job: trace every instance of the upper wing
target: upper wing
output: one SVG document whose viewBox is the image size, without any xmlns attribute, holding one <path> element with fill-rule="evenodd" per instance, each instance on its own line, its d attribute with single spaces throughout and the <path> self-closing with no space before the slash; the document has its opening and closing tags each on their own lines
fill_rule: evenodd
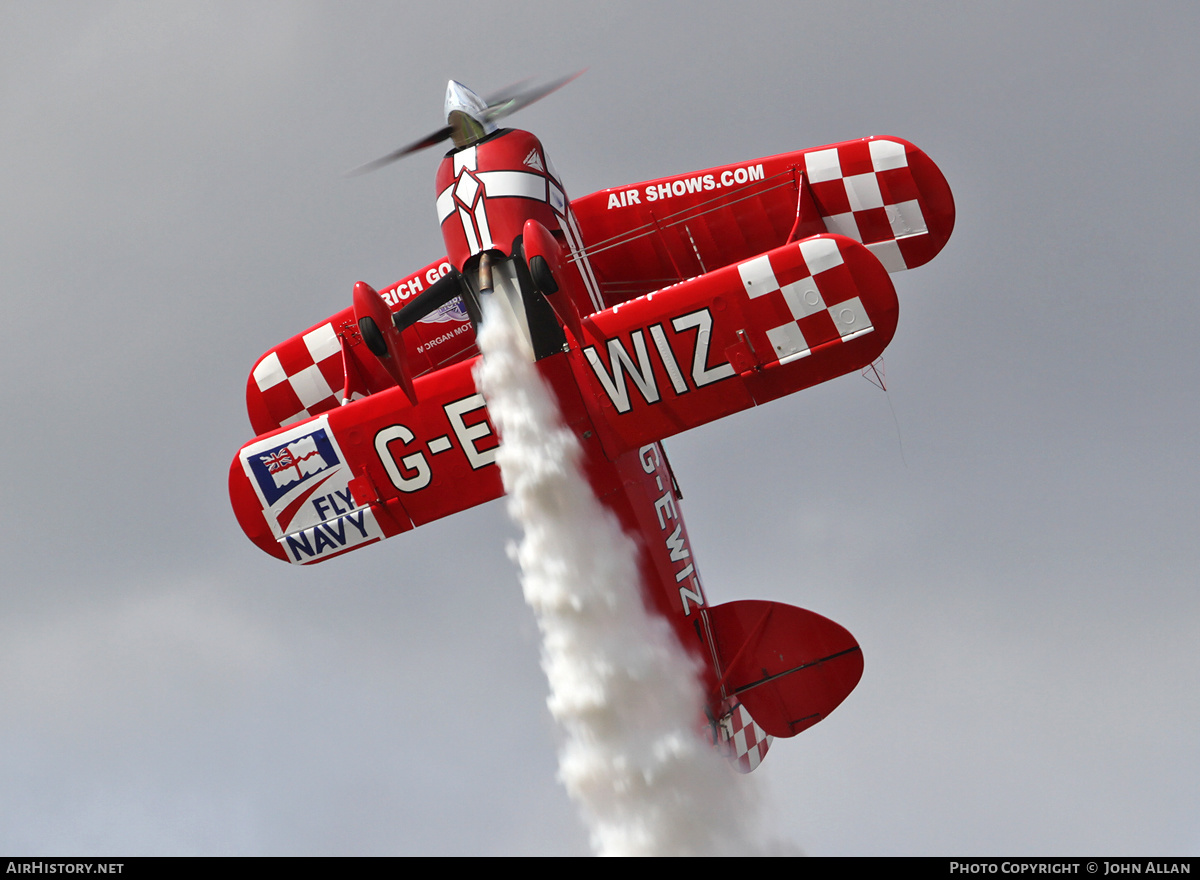
<svg viewBox="0 0 1200 880">
<path fill-rule="evenodd" d="M 375 357 L 365 350 L 355 319 L 352 305 L 267 351 L 253 367 L 247 385 L 247 409 L 254 432 L 260 435 L 338 407 L 343 401 L 395 387 Z M 477 354 L 472 326 L 460 301 L 456 300 L 416 323 L 403 337 L 408 346 L 407 362 L 415 376 Z M 444 259 L 434 262 L 379 292 L 394 313 L 451 269 L 449 262 Z"/>
<path fill-rule="evenodd" d="M 864 244 L 891 273 L 924 264 L 940 251 L 952 232 L 955 215 L 953 199 L 945 177 L 928 156 L 907 141 L 888 137 L 870 137 L 596 192 L 571 202 L 586 245 L 586 253 L 606 303 L 610 305 L 737 262 L 792 241 L 825 232 L 841 234 Z"/>
</svg>

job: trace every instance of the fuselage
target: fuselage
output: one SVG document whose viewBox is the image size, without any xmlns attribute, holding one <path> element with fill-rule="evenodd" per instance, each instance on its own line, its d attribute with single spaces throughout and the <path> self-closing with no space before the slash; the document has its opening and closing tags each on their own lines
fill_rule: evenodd
<svg viewBox="0 0 1200 880">
<path fill-rule="evenodd" d="M 540 373 L 557 398 L 563 419 L 580 441 L 585 470 L 594 493 L 638 546 L 643 593 L 647 606 L 670 621 L 680 642 L 697 657 L 706 673 L 711 717 L 719 717 L 721 704 L 714 655 L 703 612 L 707 603 L 683 519 L 678 488 L 660 442 L 622 449 L 596 428 L 607 420 L 600 399 L 579 391 L 588 369 L 579 342 L 547 306 L 548 298 L 532 287 L 523 238 L 531 220 L 548 232 L 559 249 L 553 306 L 560 314 L 567 309 L 585 317 L 604 308 L 563 184 L 536 136 L 520 130 L 501 130 L 467 147 L 449 152 L 440 164 L 436 178 L 437 208 L 449 260 L 477 293 L 479 288 L 479 266 L 483 253 L 493 265 L 490 295 L 505 297 L 526 333 Z"/>
</svg>

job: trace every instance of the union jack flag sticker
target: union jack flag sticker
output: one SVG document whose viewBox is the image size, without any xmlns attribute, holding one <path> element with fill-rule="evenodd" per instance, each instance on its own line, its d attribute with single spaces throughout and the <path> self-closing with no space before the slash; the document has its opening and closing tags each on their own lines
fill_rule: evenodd
<svg viewBox="0 0 1200 880">
<path fill-rule="evenodd" d="M 281 498 L 311 478 L 323 474 L 340 464 L 340 459 L 324 428 L 317 428 L 277 446 L 256 451 L 246 456 L 245 462 L 254 478 L 266 505 L 272 506 Z"/>
</svg>

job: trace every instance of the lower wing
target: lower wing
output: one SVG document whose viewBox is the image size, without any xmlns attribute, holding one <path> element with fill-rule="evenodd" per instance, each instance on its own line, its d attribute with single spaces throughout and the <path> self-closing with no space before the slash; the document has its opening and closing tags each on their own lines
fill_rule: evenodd
<svg viewBox="0 0 1200 880">
<path fill-rule="evenodd" d="M 475 357 L 414 379 L 419 402 L 413 405 L 400 387 L 396 386 L 267 434 L 243 446 L 232 463 L 229 479 L 231 501 L 242 529 L 265 552 L 299 565 L 321 561 L 503 495 L 500 473 L 494 463 L 498 440 L 472 376 Z"/>
</svg>

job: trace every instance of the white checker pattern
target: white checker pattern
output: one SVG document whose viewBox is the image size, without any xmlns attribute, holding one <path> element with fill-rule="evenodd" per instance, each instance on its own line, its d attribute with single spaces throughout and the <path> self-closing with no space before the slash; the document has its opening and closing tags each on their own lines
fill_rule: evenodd
<svg viewBox="0 0 1200 880">
<path fill-rule="evenodd" d="M 730 749 L 729 757 L 733 760 L 738 770 L 743 773 L 750 773 L 760 765 L 771 744 L 773 738 L 767 735 L 754 721 L 744 706 L 738 703 L 732 709 L 720 722 L 721 737 Z"/>
<path fill-rule="evenodd" d="M 917 199 L 890 205 L 887 210 L 889 222 L 897 238 L 924 233 L 929 230 Z"/>
<path fill-rule="evenodd" d="M 812 347 L 797 322 L 824 311 L 829 315 L 842 342 L 858 337 L 874 329 L 866 310 L 858 296 L 829 306 L 821 290 L 817 275 L 843 264 L 844 260 L 836 241 L 830 238 L 811 238 L 797 244 L 810 274 L 780 287 L 775 269 L 768 253 L 739 264 L 738 270 L 748 297 L 754 299 L 776 291 L 781 293 L 795 321 L 767 329 L 765 334 L 781 366 L 812 354 Z M 897 248 L 894 256 L 899 257 L 898 245 L 892 240 L 891 245 Z"/>
<path fill-rule="evenodd" d="M 264 391 L 286 380 L 287 376 L 281 365 L 277 352 L 272 351 L 254 368 L 253 376 L 259 390 Z"/>
<path fill-rule="evenodd" d="M 907 269 L 907 267 L 897 241 L 892 240 L 868 244 L 867 247 L 875 257 L 879 259 L 882 264 L 890 274 Z"/>
<path fill-rule="evenodd" d="M 861 242 L 862 237 L 852 211 L 847 213 L 830 215 L 825 218 L 825 224 L 829 232 L 845 236 Z"/>
<path fill-rule="evenodd" d="M 334 394 L 334 390 L 328 384 L 317 365 L 314 364 L 287 378 L 303 405 L 306 409 Z"/>
<path fill-rule="evenodd" d="M 751 298 L 755 298 L 779 289 L 768 255 L 765 254 L 739 265 L 738 269 L 747 294 Z"/>
<path fill-rule="evenodd" d="M 878 213 L 883 208 L 892 238 L 903 239 L 927 234 L 929 229 L 918 200 L 914 199 L 897 203 L 887 201 L 891 197 L 884 190 L 886 175 L 909 168 L 905 144 L 885 139 L 874 139 L 865 144 L 869 153 L 871 172 L 843 175 L 843 168 L 852 167 L 861 172 L 863 163 L 836 148 L 813 151 L 805 154 L 805 172 L 808 183 L 815 185 L 814 196 L 821 203 L 823 187 L 833 213 L 821 213 L 828 231 L 863 242 L 879 257 L 890 273 L 908 268 L 901 249 L 881 240 L 885 234 Z M 842 193 L 832 197 L 828 188 L 840 185 Z M 841 149 L 861 149 L 858 145 L 846 144 Z"/>
<path fill-rule="evenodd" d="M 825 309 L 826 305 L 815 280 L 810 276 L 785 286 L 780 289 L 793 315 L 797 320 Z"/>
<path fill-rule="evenodd" d="M 331 323 L 326 323 L 304 335 L 303 340 L 314 361 L 318 362 L 341 353 L 341 344 L 337 335 L 334 331 Z"/>
<path fill-rule="evenodd" d="M 829 308 L 829 312 L 843 342 L 871 331 L 873 326 L 858 296 Z"/>
<path fill-rule="evenodd" d="M 798 325 L 794 323 L 789 323 L 784 325 L 767 330 L 766 334 L 781 364 L 785 364 L 804 357 L 811 353 L 811 349 L 804 337 Z"/>
<path fill-rule="evenodd" d="M 805 154 L 805 161 L 806 173 L 810 182 L 814 183 L 837 179 L 842 177 L 839 155 L 836 148 L 826 149 L 827 150 L 812 151 Z"/>
<path fill-rule="evenodd" d="M 852 211 L 860 211 L 884 207 L 884 200 L 880 190 L 877 175 L 873 172 L 864 174 L 849 176 L 844 179 L 844 183 Z"/>
<path fill-rule="evenodd" d="M 907 167 L 907 157 L 904 145 L 888 140 L 874 140 L 869 143 L 869 149 L 873 167 L 876 172 Z"/>
<path fill-rule="evenodd" d="M 313 416 L 314 408 L 321 410 L 329 408 L 316 406 L 341 394 L 341 389 L 334 390 L 319 366 L 335 358 L 338 362 L 337 373 L 341 374 L 341 342 L 332 324 L 327 322 L 303 335 L 298 342 L 294 340 L 267 354 L 253 370 L 252 377 L 260 392 L 264 393 L 268 408 L 283 427 Z M 282 348 L 290 367 L 284 367 L 279 352 Z M 296 408 L 297 402 L 300 409 L 283 418 L 278 415 Z"/>
<path fill-rule="evenodd" d="M 829 269 L 843 264 L 843 259 L 836 242 L 827 238 L 806 239 L 798 245 L 810 273 L 814 276 Z"/>
</svg>

